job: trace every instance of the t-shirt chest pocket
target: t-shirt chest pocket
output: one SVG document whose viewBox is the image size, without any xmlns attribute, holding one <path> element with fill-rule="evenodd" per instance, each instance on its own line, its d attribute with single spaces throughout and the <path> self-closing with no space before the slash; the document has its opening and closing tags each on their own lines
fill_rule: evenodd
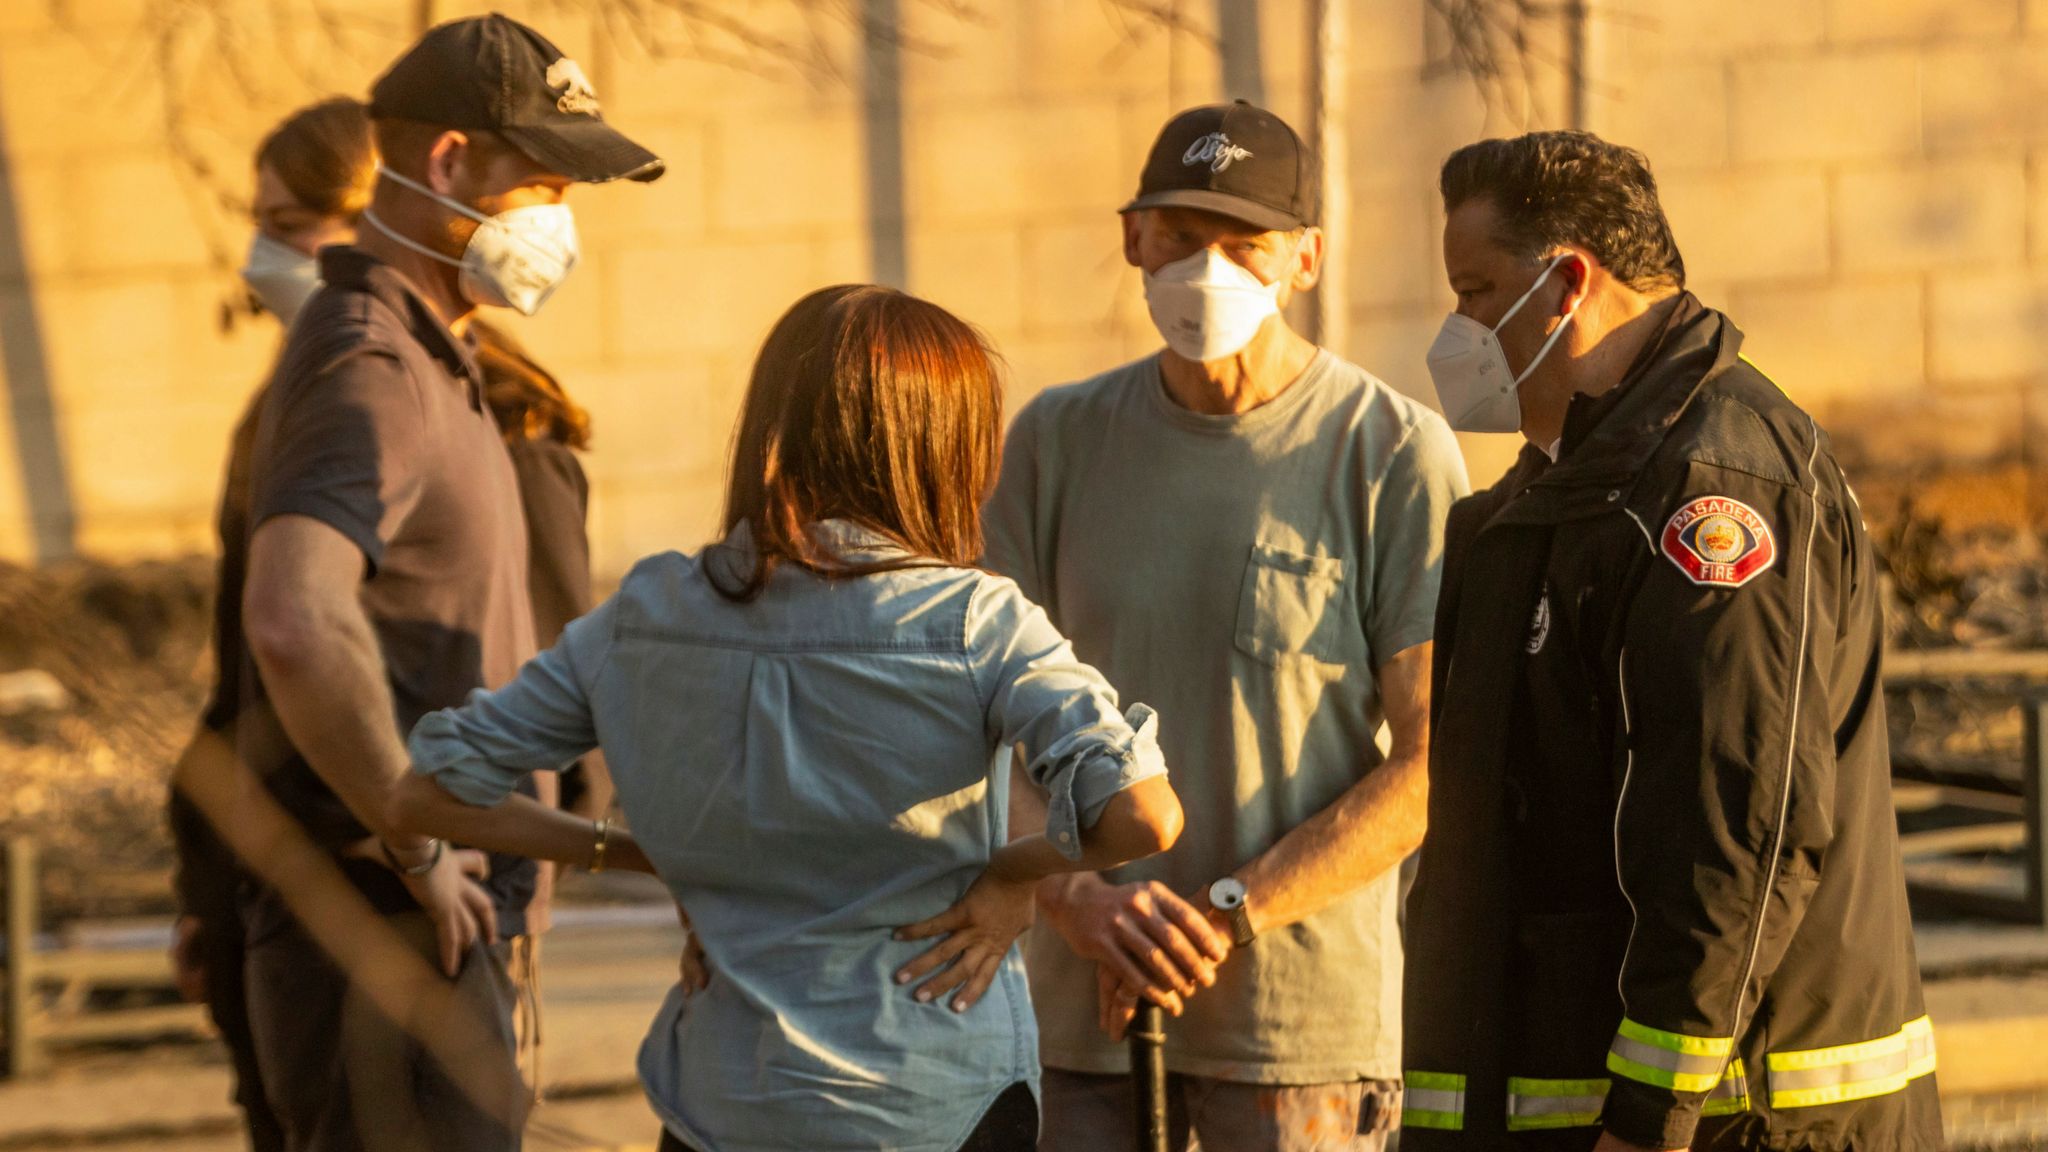
<svg viewBox="0 0 2048 1152">
<path fill-rule="evenodd" d="M 1338 663 L 1347 656 L 1342 624 L 1347 617 L 1342 596 L 1347 575 L 1345 559 L 1297 552 L 1258 542 L 1252 546 L 1245 569 L 1236 624 L 1235 643 L 1243 653 L 1273 665 L 1288 657 L 1305 657 Z"/>
</svg>

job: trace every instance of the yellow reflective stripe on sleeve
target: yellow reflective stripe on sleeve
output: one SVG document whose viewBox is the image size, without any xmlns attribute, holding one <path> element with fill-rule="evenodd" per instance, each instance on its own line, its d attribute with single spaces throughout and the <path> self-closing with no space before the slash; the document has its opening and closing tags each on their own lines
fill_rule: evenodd
<svg viewBox="0 0 2048 1152">
<path fill-rule="evenodd" d="M 1465 1075 L 1411 1070 L 1405 1073 L 1402 1124 L 1408 1127 L 1457 1131 L 1463 1129 L 1466 1080 Z"/>
<path fill-rule="evenodd" d="M 1936 1057 L 1931 1021 L 1924 1016 L 1905 1025 L 1898 1033 L 1875 1040 L 1820 1049 L 1769 1054 L 1767 1058 L 1771 1107 L 1792 1108 L 1853 1101 L 1902 1091 L 1908 1083 L 1936 1071 Z"/>
<path fill-rule="evenodd" d="M 1619 1027 L 1607 1059 L 1607 1069 L 1631 1079 L 1680 1092 L 1697 1093 L 1710 1092 L 1720 1081 L 1734 1044 L 1733 1038 L 1704 1038 L 1658 1030 L 1625 1018 Z"/>
<path fill-rule="evenodd" d="M 1709 1094 L 1703 1108 L 1703 1114 L 1707 1116 L 1722 1116 L 1746 1113 L 1751 1107 L 1745 1070 L 1741 1059 L 1736 1057 L 1730 1064 L 1722 1079 Z"/>
<path fill-rule="evenodd" d="M 1590 1126 L 1598 1123 L 1611 1082 L 1607 1079 L 1557 1080 L 1511 1077 L 1508 1082 L 1508 1115 L 1507 1126 L 1510 1131 L 1520 1131 Z"/>
</svg>

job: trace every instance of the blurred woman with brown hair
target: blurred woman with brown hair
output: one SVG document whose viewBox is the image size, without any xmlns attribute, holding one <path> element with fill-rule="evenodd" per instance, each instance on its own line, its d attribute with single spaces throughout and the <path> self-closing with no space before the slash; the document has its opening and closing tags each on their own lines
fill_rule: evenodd
<svg viewBox="0 0 2048 1152">
<path fill-rule="evenodd" d="M 594 606 L 587 525 L 589 483 L 576 454 L 590 445 L 589 415 L 571 399 L 555 376 L 540 365 L 510 333 L 481 319 L 472 319 L 466 329 L 484 377 L 485 398 L 505 439 L 517 479 L 528 538 L 528 582 L 538 647 L 552 646 L 568 623 Z M 515 1023 L 519 1063 L 537 1097 L 543 1087 L 541 1061 L 540 939 L 551 927 L 554 863 L 542 861 L 525 912 L 524 933 L 515 937 L 508 968 L 519 994 Z M 601 753 L 595 750 L 557 773 L 535 773 L 533 780 L 538 800 L 590 819 L 602 817 L 610 807 L 613 789 Z"/>
<path fill-rule="evenodd" d="M 226 738 L 234 723 L 243 650 L 240 615 L 246 560 L 250 450 L 264 391 L 258 389 L 233 431 L 217 522 L 221 545 L 214 615 L 215 682 L 197 732 L 175 771 L 168 812 L 178 861 L 174 883 L 179 910 L 172 953 L 180 990 L 188 999 L 205 1002 L 232 1059 L 236 1077 L 235 1100 L 245 1113 L 252 1148 L 259 1152 L 284 1148 L 284 1135 L 266 1101 L 255 1059 L 243 982 L 243 925 L 236 898 L 242 874 L 228 848 L 193 802 L 175 786 L 201 757 L 225 755 Z M 358 217 L 369 202 L 377 164 L 366 107 L 354 99 L 336 98 L 304 107 L 282 121 L 262 142 L 255 153 L 254 235 L 240 277 L 258 304 L 288 327 L 319 285 L 315 253 L 324 246 L 353 241 Z"/>
<path fill-rule="evenodd" d="M 805 296 L 775 325 L 757 360 L 736 436 L 723 539 L 695 554 L 663 553 L 640 562 L 611 597 L 502 688 L 422 719 L 409 743 L 417 772 L 394 796 L 391 820 L 406 830 L 564 862 L 654 871 L 689 912 L 709 961 L 709 983 L 672 989 L 641 1050 L 640 1076 L 665 1128 L 662 1148 L 733 1152 L 773 1149 L 1026 1152 L 1036 1146 L 1037 1033 L 1015 940 L 1030 923 L 1037 880 L 1054 873 L 1107 867 L 1166 849 L 1181 825 L 1149 708 L 1120 708 L 1115 694 L 1009 581 L 979 569 L 980 505 L 996 475 L 1002 397 L 992 353 L 975 330 L 937 306 L 881 286 L 839 286 Z M 632 835 L 512 796 L 529 773 L 554 769 L 603 745 Z M 1049 800 L 1046 833 L 1006 842 L 1007 746 Z"/>
</svg>

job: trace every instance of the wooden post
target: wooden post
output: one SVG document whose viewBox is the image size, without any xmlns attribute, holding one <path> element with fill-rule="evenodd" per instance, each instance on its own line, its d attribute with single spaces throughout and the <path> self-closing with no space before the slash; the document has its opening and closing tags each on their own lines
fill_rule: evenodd
<svg viewBox="0 0 2048 1152">
<path fill-rule="evenodd" d="M 2048 925 L 2048 845 L 2044 845 L 2044 835 L 2048 835 L 2048 697 L 2030 693 L 2021 700 L 2026 729 L 2022 769 L 2022 816 L 2025 826 L 2023 857 L 2023 899 L 2027 920 L 2034 925 Z"/>
<path fill-rule="evenodd" d="M 1348 6 L 1343 0 L 1315 0 L 1310 32 L 1311 82 L 1309 140 L 1321 160 L 1322 225 L 1326 246 L 1323 268 L 1313 303 L 1311 340 L 1342 355 L 1349 340 L 1349 222 L 1348 117 L 1350 41 Z"/>
<path fill-rule="evenodd" d="M 5 1019 L 9 1075 L 17 1077 L 39 1074 L 46 1070 L 46 1058 L 32 1030 L 34 983 L 34 942 L 38 918 L 35 844 L 25 836 L 7 840 L 5 879 L 7 945 Z"/>
</svg>

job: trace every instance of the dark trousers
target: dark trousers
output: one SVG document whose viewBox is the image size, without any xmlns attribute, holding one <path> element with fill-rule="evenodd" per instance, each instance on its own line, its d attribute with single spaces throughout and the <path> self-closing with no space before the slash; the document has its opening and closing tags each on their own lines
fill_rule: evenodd
<svg viewBox="0 0 2048 1152">
<path fill-rule="evenodd" d="M 1027 1084 L 1019 1083 L 1011 1086 L 998 1096 L 959 1152 L 1035 1152 L 1038 1136 L 1038 1109 L 1036 1100 Z M 664 1129 L 657 1152 L 699 1152 Z"/>
<path fill-rule="evenodd" d="M 460 1083 L 415 1035 L 379 1011 L 366 988 L 355 986 L 298 925 L 286 922 L 247 947 L 248 1002 L 256 1052 L 267 1097 L 283 1127 L 287 1152 L 519 1152 L 527 1101 L 514 1066 L 512 1016 L 515 994 L 506 971 L 506 944 L 473 947 L 454 986 L 454 1010 L 477 1025 L 488 1045 L 459 1057 L 466 1080 Z M 423 912 L 383 916 L 424 961 L 438 970 L 432 923 Z M 432 1028 L 431 1022 L 414 1022 L 413 1029 Z M 471 1093 L 481 1083 L 482 1099 Z"/>
<path fill-rule="evenodd" d="M 256 1056 L 246 993 L 244 927 L 231 895 L 199 916 L 200 926 L 197 945 L 204 976 L 208 1011 L 228 1051 L 235 1074 L 234 1102 L 243 1110 L 252 1152 L 285 1152 L 284 1132 L 266 1097 Z"/>
</svg>

